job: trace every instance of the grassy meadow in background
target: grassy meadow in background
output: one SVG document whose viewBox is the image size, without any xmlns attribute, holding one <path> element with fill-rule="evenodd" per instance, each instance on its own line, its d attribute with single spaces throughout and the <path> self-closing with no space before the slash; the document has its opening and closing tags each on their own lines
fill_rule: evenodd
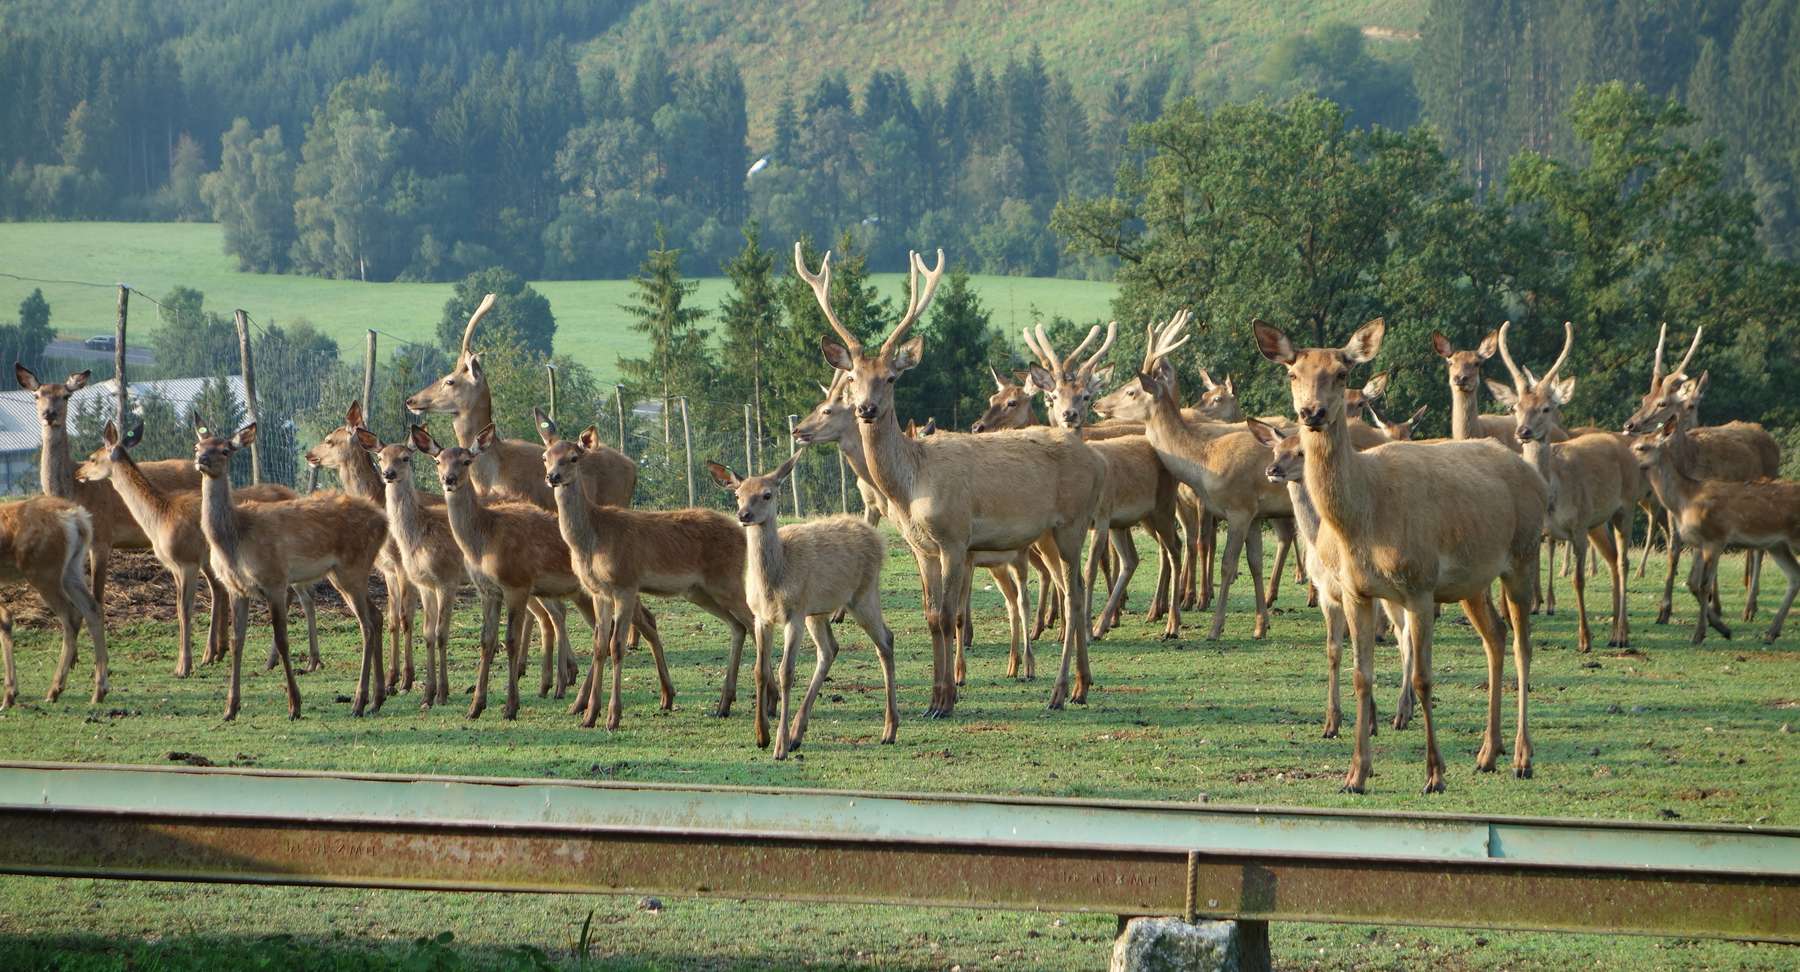
<svg viewBox="0 0 1800 972">
<path fill-rule="evenodd" d="M 10 319 L 16 306 L 35 288 L 41 288 L 52 307 L 52 324 L 66 340 L 112 332 L 116 303 L 115 282 L 123 282 L 157 299 L 179 284 L 203 291 L 207 310 L 224 313 L 241 307 L 263 324 L 304 318 L 337 340 L 347 356 L 358 356 L 369 327 L 408 340 L 436 344 L 436 325 L 453 290 L 452 283 L 367 283 L 289 275 L 239 273 L 221 246 L 222 230 L 216 223 L 0 223 L 0 273 L 36 278 L 101 283 L 105 287 L 41 283 L 0 276 L 0 319 Z M 627 280 L 534 281 L 550 302 L 557 321 L 556 352 L 571 355 L 606 381 L 616 377 L 615 359 L 640 354 L 646 345 L 620 306 L 632 302 L 634 287 Z M 972 279 L 995 327 L 1010 336 L 1039 316 L 1060 315 L 1078 321 L 1099 320 L 1108 314 L 1115 289 L 1111 283 L 982 275 Z M 683 266 L 684 272 L 700 281 L 693 303 L 712 312 L 730 290 L 718 267 Z M 155 305 L 134 297 L 131 316 L 137 336 L 160 324 Z M 877 273 L 877 285 L 900 307 L 906 298 L 904 273 Z M 768 242 L 781 256 L 781 241 Z M 792 269 L 778 259 L 778 271 Z"/>
<path fill-rule="evenodd" d="M 347 716 L 354 660 L 350 625 L 328 612 L 325 671 L 302 677 L 304 719 L 287 722 L 278 677 L 259 671 L 268 629 L 253 627 L 242 717 L 221 723 L 226 670 L 217 664 L 182 682 L 173 678 L 173 625 L 116 618 L 112 636 L 113 694 L 99 707 L 85 702 L 88 670 L 78 666 L 62 702 L 41 703 L 58 638 L 48 630 L 20 634 L 21 706 L 0 715 L 0 752 L 19 759 L 167 764 L 170 752 L 196 753 L 222 766 L 1123 798 L 1267 805 L 1800 825 L 1796 722 L 1800 722 L 1800 628 L 1772 647 L 1758 640 L 1776 593 L 1765 589 L 1763 621 L 1739 625 L 1735 556 L 1723 590 L 1738 638 L 1689 645 L 1691 602 L 1679 596 L 1674 627 L 1650 625 L 1662 562 L 1632 588 L 1633 648 L 1576 653 L 1569 582 L 1559 579 L 1561 612 L 1536 622 L 1531 710 L 1536 778 L 1472 772 L 1485 705 L 1483 656 L 1473 635 L 1450 608 L 1438 629 L 1436 710 L 1449 792 L 1423 796 L 1422 728 L 1381 729 L 1374 741 L 1377 773 L 1365 798 L 1338 793 L 1353 740 L 1320 738 L 1324 680 L 1319 617 L 1287 577 L 1268 639 L 1249 640 L 1248 592 L 1240 584 L 1223 640 L 1203 642 L 1190 615 L 1180 641 L 1164 644 L 1144 621 L 1155 558 L 1139 571 L 1125 627 L 1093 646 L 1091 704 L 1051 713 L 1044 706 L 1059 651 L 1055 640 L 1039 642 L 1037 682 L 1004 679 L 1004 613 L 984 574 L 977 583 L 977 641 L 955 718 L 922 720 L 930 660 L 911 557 L 892 534 L 884 585 L 889 622 L 897 629 L 902 722 L 897 746 L 879 746 L 881 679 L 865 640 L 854 628 L 817 706 L 805 749 L 783 764 L 753 746 L 747 718 L 712 719 L 728 639 L 720 624 L 680 602 L 657 603 L 678 695 L 673 712 L 658 712 L 648 654 L 627 656 L 625 724 L 617 733 L 578 730 L 562 704 L 528 694 L 518 721 L 465 720 L 477 611 L 463 604 L 452 640 L 452 705 L 425 713 L 405 694 L 369 720 Z M 0 878 L 0 967 L 195 969 L 249 963 L 331 969 L 584 967 L 614 969 L 730 968 L 1095 969 L 1106 963 L 1114 917 L 667 899 L 654 911 L 629 898 L 188 886 Z M 1800 952 L 1781 946 L 1460 930 L 1276 924 L 1272 935 L 1280 968 L 1477 969 L 1793 968 Z M 1392 645 L 1377 653 L 1377 710 L 1391 716 L 1397 666 Z M 593 908 L 592 964 L 575 963 L 572 948 Z M 1510 659 L 1502 731 L 1510 748 L 1513 729 Z M 1591 582 L 1592 601 L 1604 604 L 1605 576 Z M 809 647 L 796 668 L 801 683 L 811 670 Z"/>
</svg>

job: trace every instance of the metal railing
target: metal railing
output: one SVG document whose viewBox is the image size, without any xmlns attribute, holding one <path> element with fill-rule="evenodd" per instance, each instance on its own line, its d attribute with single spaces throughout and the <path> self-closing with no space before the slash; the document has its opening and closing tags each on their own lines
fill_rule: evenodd
<svg viewBox="0 0 1800 972">
<path fill-rule="evenodd" d="M 1800 829 L 1388 813 L 1156 803 L 470 778 L 28 763 L 0 763 L 0 873 L 146 880 L 523 892 L 639 893 L 1204 917 L 1653 935 L 1800 942 Z"/>
</svg>

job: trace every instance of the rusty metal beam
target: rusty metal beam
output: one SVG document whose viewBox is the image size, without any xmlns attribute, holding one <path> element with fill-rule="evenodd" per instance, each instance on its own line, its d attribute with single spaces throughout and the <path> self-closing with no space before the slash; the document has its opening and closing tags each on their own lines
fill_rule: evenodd
<svg viewBox="0 0 1800 972">
<path fill-rule="evenodd" d="M 1800 831 L 1749 828 L 1330 812 L 1162 804 L 521 781 L 0 763 L 0 873 L 162 880 L 486 891 L 640 893 L 1143 914 L 1182 914 L 1191 894 L 1197 913 L 1215 917 L 1672 935 L 1800 942 Z"/>
</svg>

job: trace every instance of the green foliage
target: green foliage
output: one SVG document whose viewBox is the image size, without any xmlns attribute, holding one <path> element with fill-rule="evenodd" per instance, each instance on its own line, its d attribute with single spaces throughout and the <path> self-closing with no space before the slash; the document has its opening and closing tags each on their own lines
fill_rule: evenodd
<svg viewBox="0 0 1800 972">
<path fill-rule="evenodd" d="M 150 338 L 158 372 L 167 377 L 202 377 L 241 373 L 241 355 L 234 321 L 230 317 L 207 311 L 203 308 L 204 296 L 200 291 L 178 285 L 162 298 L 158 310 L 161 322 Z"/>
<path fill-rule="evenodd" d="M 924 338 L 926 367 L 915 370 L 896 389 L 896 407 L 900 414 L 916 417 L 921 421 L 935 416 L 941 429 L 962 431 L 984 411 L 990 386 L 989 365 L 1004 367 L 1011 353 L 1003 336 L 990 329 L 990 315 L 970 286 L 967 272 L 958 267 L 946 273 L 925 320 L 916 325 L 914 333 Z"/>
<path fill-rule="evenodd" d="M 725 268 L 732 289 L 719 308 L 723 341 L 720 351 L 722 369 L 715 384 L 716 396 L 724 400 L 749 402 L 761 427 L 780 427 L 776 416 L 767 411 L 764 391 L 769 382 L 773 346 L 780 336 L 782 310 L 776 287 L 774 270 L 777 253 L 763 247 L 760 227 L 753 220 L 743 228 L 744 246 Z"/>
<path fill-rule="evenodd" d="M 635 279 L 635 302 L 622 308 L 635 320 L 632 329 L 648 338 L 649 353 L 643 358 L 620 358 L 619 369 L 633 395 L 659 398 L 666 408 L 669 400 L 682 395 L 705 397 L 716 369 L 708 345 L 710 332 L 699 326 L 707 311 L 684 305 L 697 285 L 683 277 L 680 266 L 681 250 L 668 248 L 659 237 L 658 246 L 648 254 Z"/>
<path fill-rule="evenodd" d="M 556 323 L 549 301 L 517 274 L 502 267 L 491 268 L 470 274 L 456 284 L 452 298 L 445 305 L 436 330 L 439 345 L 454 355 L 460 348 L 463 334 L 468 321 L 487 294 L 494 293 L 497 299 L 494 306 L 478 325 L 472 342 L 474 347 L 483 351 L 500 346 L 519 344 L 541 356 L 549 356 L 553 351 Z"/>
<path fill-rule="evenodd" d="M 1307 91 L 1341 104 L 1350 123 L 1358 126 L 1379 125 L 1392 129 L 1405 129 L 1418 118 L 1419 106 L 1413 87 L 1410 65 L 1376 58 L 1359 26 L 1343 22 L 1331 22 L 1308 33 L 1293 34 L 1274 45 L 1259 66 L 1256 79 L 1265 89 L 1280 96 Z"/>
<path fill-rule="evenodd" d="M 50 323 L 51 309 L 41 290 L 34 287 L 31 293 L 20 303 L 17 323 L 0 324 L 0 355 L 11 355 L 7 360 L 23 363 L 35 371 L 44 368 L 44 350 L 55 335 Z"/>
<path fill-rule="evenodd" d="M 225 228 L 225 250 L 236 258 L 240 270 L 256 272 L 279 272 L 288 266 L 288 248 L 294 237 L 294 164 L 283 144 L 280 126 L 272 126 L 258 135 L 241 116 L 221 138 L 220 169 L 201 178 L 200 193 L 214 220 Z"/>
</svg>

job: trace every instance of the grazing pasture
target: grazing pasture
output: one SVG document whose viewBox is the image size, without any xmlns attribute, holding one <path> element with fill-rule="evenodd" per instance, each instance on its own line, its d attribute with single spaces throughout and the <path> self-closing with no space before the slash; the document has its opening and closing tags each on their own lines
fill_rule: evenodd
<svg viewBox="0 0 1800 972">
<path fill-rule="evenodd" d="M 678 697 L 673 712 L 657 711 L 655 669 L 642 656 L 626 661 L 627 720 L 617 733 L 579 730 L 563 704 L 527 695 L 518 722 L 464 720 L 460 703 L 419 713 L 415 692 L 394 697 L 374 719 L 348 717 L 356 669 L 355 627 L 338 607 L 323 610 L 325 670 L 300 677 L 306 717 L 287 722 L 280 675 L 246 665 L 244 710 L 235 723 L 220 722 L 228 671 L 215 663 L 184 682 L 170 677 L 177 642 L 173 624 L 113 615 L 112 692 L 99 707 L 72 693 L 54 705 L 41 702 L 60 642 L 54 628 L 20 628 L 21 706 L 0 714 L 0 752 L 21 759 L 164 764 L 174 757 L 257 767 L 1133 798 L 1228 803 L 1799 825 L 1800 652 L 1745 637 L 1688 644 L 1691 603 L 1678 599 L 1672 626 L 1634 625 L 1634 648 L 1577 654 L 1572 614 L 1536 619 L 1532 706 L 1536 777 L 1474 774 L 1486 677 L 1476 636 L 1449 612 L 1437 631 L 1435 703 L 1449 791 L 1429 798 L 1418 791 L 1421 731 L 1380 729 L 1368 796 L 1338 793 L 1352 740 L 1319 737 L 1324 691 L 1319 615 L 1286 583 L 1266 640 L 1251 640 L 1247 591 L 1234 600 L 1223 640 L 1205 643 L 1191 626 L 1172 644 L 1143 619 L 1155 575 L 1139 570 L 1122 627 L 1093 644 L 1090 704 L 1046 711 L 1047 678 L 1029 684 L 1003 678 L 1004 610 L 984 574 L 975 589 L 976 642 L 955 720 L 924 721 L 931 659 L 911 556 L 890 532 L 883 588 L 887 621 L 895 627 L 901 710 L 898 745 L 877 745 L 883 692 L 874 652 L 854 626 L 837 628 L 845 648 L 815 706 L 805 748 L 780 764 L 749 743 L 747 704 L 723 722 L 709 717 L 728 647 L 724 625 L 680 601 L 658 600 L 659 620 Z M 254 961 L 319 968 L 530 968 L 568 965 L 590 907 L 592 953 L 599 968 L 1098 968 L 1114 936 L 1113 916 L 966 912 L 666 899 L 653 911 L 630 899 L 182 886 L 0 878 L 0 965 L 201 968 Z M 1273 940 L 1278 968 L 1791 968 L 1795 951 L 1778 946 L 1425 929 L 1276 925 Z M 451 693 L 464 701 L 473 680 L 476 611 L 464 603 L 450 641 Z M 1389 716 L 1397 662 L 1386 645 L 1376 663 L 1379 714 Z M 1736 556 L 1720 572 L 1728 617 L 1742 604 Z M 1631 582 L 1633 615 L 1651 616 L 1656 578 Z M 258 620 L 246 658 L 262 659 L 269 629 Z"/>
</svg>

